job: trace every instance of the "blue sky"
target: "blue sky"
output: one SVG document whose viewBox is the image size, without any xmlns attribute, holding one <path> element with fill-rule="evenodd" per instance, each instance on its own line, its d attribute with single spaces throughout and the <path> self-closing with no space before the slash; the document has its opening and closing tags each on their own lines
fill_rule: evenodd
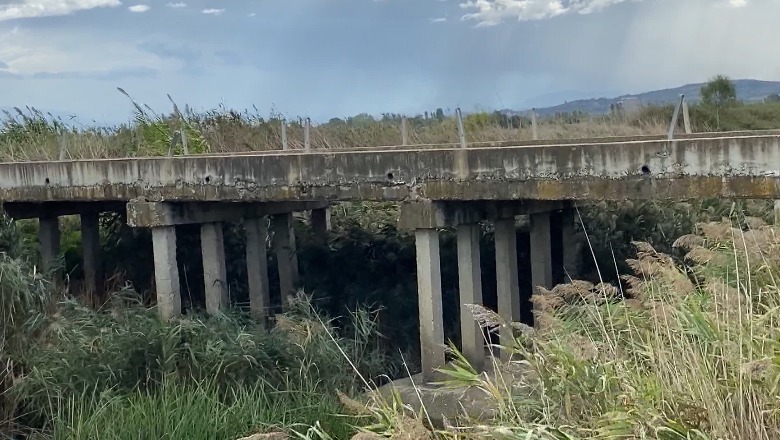
<svg viewBox="0 0 780 440">
<path fill-rule="evenodd" d="M 129 119 L 132 109 L 128 100 L 115 89 L 120 86 L 138 100 L 161 112 L 171 110 L 166 94 L 201 111 L 222 105 L 239 110 L 257 107 L 265 116 L 273 109 L 289 116 L 310 116 L 314 121 L 361 113 L 399 112 L 413 114 L 438 107 L 468 110 L 541 106 L 586 96 L 611 96 L 702 81 L 719 72 L 741 78 L 780 80 L 780 61 L 774 47 L 780 39 L 780 0 L 181 0 L 0 0 L 0 107 L 28 105 L 112 123 Z"/>
</svg>

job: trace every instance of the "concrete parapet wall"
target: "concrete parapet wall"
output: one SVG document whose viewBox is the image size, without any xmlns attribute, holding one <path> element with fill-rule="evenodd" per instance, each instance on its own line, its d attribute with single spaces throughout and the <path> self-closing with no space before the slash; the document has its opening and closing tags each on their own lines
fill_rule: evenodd
<svg viewBox="0 0 780 440">
<path fill-rule="evenodd" d="M 397 149 L 393 151 L 321 152 L 302 154 L 283 153 L 214 157 L 184 157 L 0 164 L 0 198 L 7 202 L 131 200 L 139 196 L 149 201 L 272 201 L 407 200 L 612 200 L 660 198 L 687 199 L 710 197 L 780 198 L 780 135 L 576 145 L 513 146 L 487 148 Z"/>
</svg>

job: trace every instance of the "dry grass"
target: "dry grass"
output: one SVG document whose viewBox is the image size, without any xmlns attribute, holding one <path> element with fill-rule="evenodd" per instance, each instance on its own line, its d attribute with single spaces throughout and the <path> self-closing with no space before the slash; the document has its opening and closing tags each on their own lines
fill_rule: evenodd
<svg viewBox="0 0 780 440">
<path fill-rule="evenodd" d="M 183 153 L 182 144 L 174 142 L 176 132 L 184 130 L 187 135 L 189 153 L 223 153 L 274 150 L 282 150 L 281 120 L 272 116 L 269 120 L 253 115 L 226 111 L 184 115 L 180 118 L 172 116 L 156 116 L 141 112 L 141 107 L 134 122 L 120 127 L 72 130 L 60 123 L 46 122 L 45 117 L 31 109 L 30 113 L 7 114 L 0 128 L 0 161 L 17 161 L 56 160 L 64 148 L 66 159 L 94 159 L 98 158 L 154 156 Z M 616 136 L 656 135 L 665 133 L 667 122 L 655 117 L 633 119 L 602 117 L 582 117 L 575 119 L 540 119 L 538 129 L 539 139 L 561 139 Z M 333 121 L 321 124 L 313 123 L 310 136 L 312 149 L 371 147 L 398 145 L 402 143 L 400 120 L 396 119 L 361 121 Z M 519 128 L 510 128 L 484 114 L 467 116 L 464 122 L 469 142 L 513 141 L 530 140 L 534 137 L 528 124 Z M 442 144 L 459 142 L 455 118 L 438 119 L 409 118 L 407 129 L 410 144 Z M 294 121 L 288 124 L 287 133 L 290 149 L 302 149 L 304 142 L 303 121 Z"/>
</svg>

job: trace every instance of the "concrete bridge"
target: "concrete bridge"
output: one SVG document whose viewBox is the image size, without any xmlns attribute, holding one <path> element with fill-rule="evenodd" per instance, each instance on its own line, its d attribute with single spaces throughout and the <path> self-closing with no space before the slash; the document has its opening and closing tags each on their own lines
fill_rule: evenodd
<svg viewBox="0 0 780 440">
<path fill-rule="evenodd" d="M 39 218 L 40 255 L 44 264 L 52 262 L 59 250 L 59 215 L 80 214 L 86 288 L 100 289 L 98 214 L 110 211 L 123 213 L 129 226 L 152 229 L 157 301 L 160 317 L 171 318 L 181 314 L 180 282 L 176 261 L 176 225 L 200 223 L 207 310 L 212 314 L 227 306 L 226 275 L 221 222 L 243 220 L 247 233 L 247 259 L 251 310 L 260 319 L 268 318 L 269 296 L 265 247 L 267 230 L 263 218 L 271 215 L 283 300 L 294 291 L 298 274 L 292 219 L 293 212 L 310 211 L 314 230 L 324 231 L 328 226 L 328 206 L 339 201 L 396 201 L 401 203 L 400 227 L 415 230 L 423 374 L 427 375 L 445 362 L 438 228 L 456 227 L 461 304 L 482 303 L 478 223 L 492 221 L 495 227 L 498 312 L 506 320 L 519 320 L 521 305 L 515 235 L 515 216 L 530 215 L 532 285 L 552 288 L 554 268 L 565 265 L 571 255 L 572 204 L 606 200 L 729 198 L 780 199 L 780 131 L 685 134 L 672 141 L 660 136 L 522 142 L 476 143 L 462 149 L 459 145 L 426 145 L 307 151 L 267 151 L 241 154 L 9 163 L 0 163 L 0 197 L 8 214 L 14 218 Z M 466 308 L 461 305 L 462 351 L 478 367 L 484 357 L 482 334 Z M 563 237 L 563 256 L 553 261 L 551 236 Z"/>
</svg>

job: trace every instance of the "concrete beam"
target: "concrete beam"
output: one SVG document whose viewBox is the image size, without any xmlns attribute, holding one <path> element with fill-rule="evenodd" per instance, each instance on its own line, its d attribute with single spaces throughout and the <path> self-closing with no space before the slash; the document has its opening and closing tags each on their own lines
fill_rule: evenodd
<svg viewBox="0 0 780 440">
<path fill-rule="evenodd" d="M 457 226 L 457 247 L 459 282 L 460 321 L 462 346 L 461 351 L 466 358 L 477 371 L 482 371 L 485 356 L 484 345 L 485 344 L 482 329 L 467 306 L 472 304 L 483 305 L 481 271 L 480 244 L 481 229 L 479 224 L 470 224 Z"/>
<path fill-rule="evenodd" d="M 221 201 L 410 200 L 418 198 L 437 200 L 583 200 L 667 199 L 688 200 L 710 197 L 780 199 L 780 134 L 763 136 L 699 137 L 668 141 L 660 140 L 587 144 L 458 148 L 379 150 L 352 152 L 311 152 L 307 154 L 278 153 L 205 157 L 191 156 L 102 160 L 14 163 L 0 163 L 0 198 L 6 202 L 130 200 L 143 195 L 150 201 Z"/>
<path fill-rule="evenodd" d="M 329 202 L 279 202 L 261 203 L 201 202 L 179 203 L 132 201 L 127 204 L 127 221 L 130 226 L 150 228 L 163 226 L 220 222 L 232 222 L 247 218 L 255 218 L 283 213 L 323 208 L 329 206 Z"/>
<path fill-rule="evenodd" d="M 419 229 L 415 231 L 418 293 L 418 302 L 420 331 L 422 375 L 425 380 L 430 380 L 434 375 L 434 370 L 443 366 L 445 362 L 441 276 L 439 238 L 438 232 L 434 229 Z"/>
<path fill-rule="evenodd" d="M 58 216 L 48 216 L 39 218 L 39 226 L 38 235 L 40 259 L 43 272 L 47 272 L 57 265 L 59 259 L 61 239 L 59 220 Z"/>
<path fill-rule="evenodd" d="M 273 215 L 271 225 L 274 233 L 273 244 L 277 259 L 280 287 L 282 309 L 286 311 L 289 307 L 289 297 L 295 295 L 299 280 L 299 271 L 292 213 Z"/>
<path fill-rule="evenodd" d="M 40 203 L 26 202 L 9 202 L 3 203 L 3 207 L 7 214 L 15 220 L 58 216 L 77 215 L 83 212 L 111 212 L 124 213 L 126 206 L 126 202 L 118 201 L 104 201 L 102 202 L 44 202 Z"/>
<path fill-rule="evenodd" d="M 82 249 L 84 280 L 84 287 L 86 292 L 97 297 L 103 297 L 105 285 L 100 242 L 99 215 L 97 212 L 87 212 L 80 215 Z"/>
<path fill-rule="evenodd" d="M 206 308 L 208 314 L 215 315 L 221 313 L 228 307 L 228 292 L 222 223 L 205 223 L 201 225 L 201 241 Z"/>
<path fill-rule="evenodd" d="M 181 315 L 181 304 L 180 285 L 176 249 L 176 230 L 175 226 L 152 228 L 153 249 L 158 313 L 162 320 L 172 319 Z"/>
<path fill-rule="evenodd" d="M 512 335 L 511 323 L 519 321 L 521 316 L 517 246 L 515 219 L 512 217 L 495 221 L 494 226 L 497 292 L 498 306 L 498 314 L 506 322 L 507 326 L 500 329 L 500 344 L 506 349 L 501 352 L 502 359 L 508 360 L 512 351 L 514 339 Z"/>
<path fill-rule="evenodd" d="M 246 233 L 246 255 L 250 308 L 253 318 L 263 321 L 267 326 L 271 310 L 267 260 L 267 250 L 266 246 L 267 234 L 267 218 L 253 218 L 244 220 L 244 225 Z"/>
<path fill-rule="evenodd" d="M 525 215 L 559 209 L 569 205 L 566 201 L 496 201 L 448 202 L 424 200 L 402 203 L 398 224 L 400 229 L 435 228 L 444 228 L 477 223 L 484 220 L 491 221 L 513 217 L 519 215 Z"/>
</svg>

